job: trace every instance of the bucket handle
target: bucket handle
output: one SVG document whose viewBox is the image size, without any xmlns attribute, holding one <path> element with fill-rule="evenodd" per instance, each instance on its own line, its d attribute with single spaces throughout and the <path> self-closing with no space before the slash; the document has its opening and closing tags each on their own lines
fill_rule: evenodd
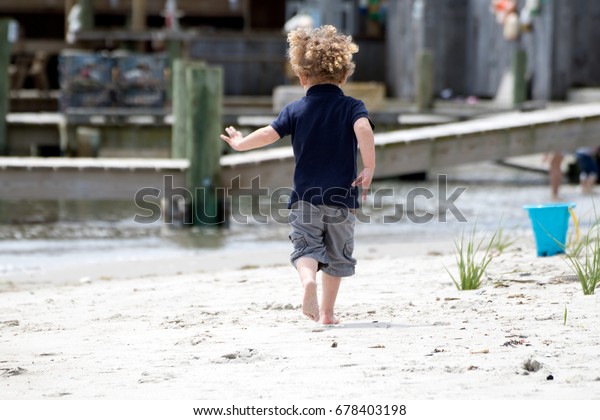
<svg viewBox="0 0 600 420">
<path fill-rule="evenodd" d="M 575 241 L 576 243 L 579 242 L 580 238 L 580 234 L 579 223 L 577 218 L 574 212 L 572 207 L 568 207 L 568 210 L 570 214 L 573 219 L 576 235 Z"/>
</svg>

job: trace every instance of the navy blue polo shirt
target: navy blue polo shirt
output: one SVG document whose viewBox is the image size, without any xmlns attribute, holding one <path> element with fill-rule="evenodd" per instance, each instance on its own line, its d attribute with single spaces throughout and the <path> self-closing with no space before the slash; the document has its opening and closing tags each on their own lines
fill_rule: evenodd
<svg viewBox="0 0 600 420">
<path fill-rule="evenodd" d="M 316 205 L 325 205 L 352 208 L 359 208 L 358 188 L 350 186 L 357 176 L 357 140 L 353 127 L 355 122 L 362 117 L 368 117 L 368 112 L 363 102 L 345 95 L 340 88 L 332 84 L 319 84 L 309 88 L 305 97 L 286 106 L 271 125 L 282 138 L 290 134 L 295 158 L 294 185 L 288 207 L 300 200 Z"/>
</svg>

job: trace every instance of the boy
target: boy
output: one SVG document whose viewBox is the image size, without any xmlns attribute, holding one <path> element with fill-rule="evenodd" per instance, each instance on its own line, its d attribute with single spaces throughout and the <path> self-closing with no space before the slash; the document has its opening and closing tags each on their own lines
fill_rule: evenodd
<svg viewBox="0 0 600 420">
<path fill-rule="evenodd" d="M 340 87 L 354 71 L 355 65 L 351 56 L 359 50 L 350 37 L 339 34 L 333 26 L 326 25 L 316 29 L 297 29 L 288 35 L 288 56 L 293 70 L 306 92 L 305 97 L 285 107 L 271 125 L 259 129 L 245 137 L 233 127 L 226 128 L 227 135 L 220 135 L 233 149 L 240 151 L 262 147 L 290 134 L 295 157 L 294 188 L 289 200 L 291 232 L 290 237 L 294 247 L 290 260 L 297 270 L 304 289 L 303 314 L 316 322 L 320 321 L 324 324 L 336 324 L 340 321 L 334 316 L 334 307 L 342 277 L 353 276 L 356 261 L 352 256 L 354 241 L 355 210 L 358 206 L 358 187 L 363 187 L 363 200 L 370 186 L 375 168 L 375 156 L 373 126 L 368 117 L 368 113 L 362 101 L 345 96 Z M 319 306 L 317 294 L 316 273 L 322 269 L 322 298 Z M 360 149 L 363 166 L 361 173 L 357 177 L 357 144 Z"/>
</svg>

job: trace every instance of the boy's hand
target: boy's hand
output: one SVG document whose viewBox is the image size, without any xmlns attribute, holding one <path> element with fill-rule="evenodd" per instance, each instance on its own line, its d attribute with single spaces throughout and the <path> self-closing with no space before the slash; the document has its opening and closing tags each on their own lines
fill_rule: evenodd
<svg viewBox="0 0 600 420">
<path fill-rule="evenodd" d="M 352 184 L 353 187 L 357 186 L 362 188 L 362 200 L 365 201 L 369 189 L 372 181 L 373 175 L 373 170 L 369 168 L 364 168 Z"/>
<path fill-rule="evenodd" d="M 280 138 L 278 133 L 271 126 L 267 126 L 260 128 L 246 136 L 232 126 L 225 128 L 227 135 L 220 135 L 221 139 L 229 144 L 235 151 L 244 151 L 259 148 L 273 143 Z"/>
<path fill-rule="evenodd" d="M 244 138 L 243 134 L 232 126 L 225 128 L 225 130 L 228 135 L 228 136 L 222 134 L 220 135 L 221 139 L 228 143 L 234 150 L 238 150 L 238 142 Z"/>
</svg>

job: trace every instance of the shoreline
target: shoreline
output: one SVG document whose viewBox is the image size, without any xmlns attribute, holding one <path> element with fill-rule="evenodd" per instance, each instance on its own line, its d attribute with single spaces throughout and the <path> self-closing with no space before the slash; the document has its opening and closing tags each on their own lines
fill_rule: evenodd
<svg viewBox="0 0 600 420">
<path fill-rule="evenodd" d="M 227 270 L 239 270 L 263 267 L 291 267 L 289 260 L 292 247 L 288 240 L 284 239 L 278 242 L 272 241 L 268 245 L 261 244 L 260 248 L 247 246 L 236 249 L 208 249 L 198 250 L 182 249 L 175 252 L 146 256 L 139 254 L 133 257 L 120 258 L 109 262 L 99 257 L 96 261 L 81 261 L 73 257 L 69 263 L 58 266 L 43 267 L 0 274 L 0 294 L 12 292 L 56 287 L 75 286 L 88 283 L 166 276 L 174 276 L 185 273 L 211 273 Z M 450 239 L 433 241 L 419 242 L 418 238 L 402 243 L 389 238 L 366 237 L 357 239 L 355 255 L 359 262 L 375 258 L 379 256 L 392 257 L 400 255 L 421 256 L 433 252 L 439 255 L 451 252 L 453 243 Z"/>
</svg>

